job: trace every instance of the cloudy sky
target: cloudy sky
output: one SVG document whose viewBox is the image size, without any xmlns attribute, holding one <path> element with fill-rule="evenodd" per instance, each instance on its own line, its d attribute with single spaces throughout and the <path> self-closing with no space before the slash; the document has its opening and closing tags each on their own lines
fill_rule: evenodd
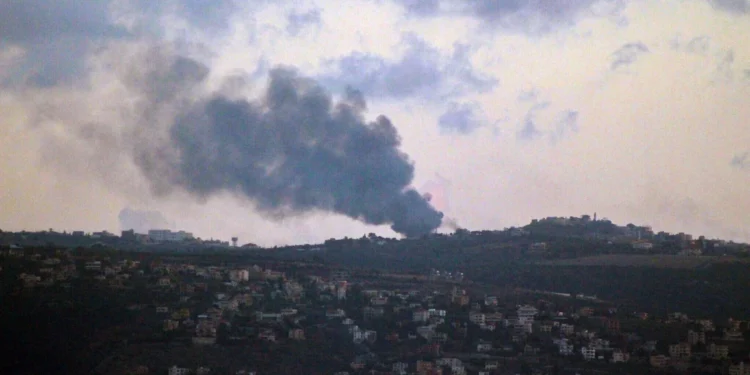
<svg viewBox="0 0 750 375">
<path fill-rule="evenodd" d="M 391 220 L 324 189 L 339 189 L 338 168 L 355 173 L 353 180 L 375 178 L 390 181 L 378 188 L 409 202 L 420 199 L 391 192 L 401 186 L 432 195 L 431 204 L 451 222 L 470 229 L 497 229 L 527 223 L 531 218 L 593 214 L 621 223 L 649 224 L 656 229 L 748 241 L 750 204 L 750 0 L 479 0 L 470 2 L 428 0 L 267 1 L 261 0 L 184 0 L 146 1 L 0 0 L 0 229 L 104 230 L 156 226 L 193 231 L 196 235 L 269 245 L 314 241 L 373 232 L 394 237 Z M 293 151 L 295 147 L 320 147 L 317 142 L 343 142 L 347 142 L 335 167 Z M 272 180 L 249 166 L 266 156 Z M 286 95 L 300 96 L 303 109 L 290 114 Z M 372 159 L 351 158 L 361 147 L 375 153 Z M 278 160 L 300 162 L 293 168 L 274 169 Z M 349 141 L 355 132 L 371 143 Z"/>
</svg>

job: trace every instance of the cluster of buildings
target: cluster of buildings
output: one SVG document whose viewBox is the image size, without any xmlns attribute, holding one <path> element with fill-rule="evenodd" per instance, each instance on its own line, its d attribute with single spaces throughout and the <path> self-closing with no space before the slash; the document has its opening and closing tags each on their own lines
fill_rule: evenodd
<svg viewBox="0 0 750 375">
<path fill-rule="evenodd" d="M 734 375 L 750 375 L 750 357 L 745 339 L 750 323 L 737 320 L 722 322 L 675 313 L 656 318 L 644 312 L 630 313 L 592 300 L 560 298 L 554 302 L 535 295 L 509 297 L 477 290 L 458 273 L 432 272 L 431 277 L 453 281 L 449 283 L 423 283 L 403 277 L 398 286 L 371 276 L 364 278 L 345 270 L 319 269 L 287 271 L 288 265 L 200 265 L 178 260 L 141 262 L 120 254 L 76 255 L 71 251 L 39 252 L 9 249 L 2 252 L 5 257 L 22 257 L 34 266 L 17 276 L 20 287 L 32 289 L 64 283 L 73 278 L 85 278 L 116 288 L 129 288 L 135 280 L 145 281 L 156 298 L 129 306 L 154 335 L 186 340 L 195 348 L 263 345 L 278 348 L 289 348 L 305 345 L 318 349 L 324 342 L 342 342 L 342 350 L 329 356 L 340 358 L 336 374 L 354 374 L 366 371 L 382 374 L 464 374 L 486 375 L 506 373 L 528 366 L 543 374 L 553 363 L 567 363 L 571 367 L 587 364 L 665 369 L 681 372 L 697 366 Z M 171 374 L 209 374 L 214 365 L 209 363 L 194 365 L 186 362 L 149 370 L 149 364 L 135 363 L 137 373 L 148 374 L 163 370 Z M 680 339 L 653 338 L 654 326 L 680 332 Z M 188 237 L 188 233 L 148 233 L 161 241 Z M 262 374 L 249 360 L 246 366 L 232 369 L 233 374 Z"/>
</svg>

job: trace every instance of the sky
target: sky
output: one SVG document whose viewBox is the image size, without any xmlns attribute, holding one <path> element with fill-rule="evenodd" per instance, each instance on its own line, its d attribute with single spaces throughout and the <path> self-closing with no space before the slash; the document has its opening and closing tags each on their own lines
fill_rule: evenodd
<svg viewBox="0 0 750 375">
<path fill-rule="evenodd" d="M 390 237 L 406 232 L 439 225 L 443 233 L 459 227 L 478 230 L 519 226 L 539 217 L 594 215 L 622 224 L 650 225 L 659 230 L 750 242 L 747 218 L 750 198 L 750 0 L 523 0 L 457 2 L 446 0 L 249 1 L 147 0 L 13 0 L 0 2 L 0 230 L 110 230 L 156 227 L 190 231 L 199 237 L 272 245 L 321 241 L 333 237 L 358 237 L 371 232 Z"/>
</svg>

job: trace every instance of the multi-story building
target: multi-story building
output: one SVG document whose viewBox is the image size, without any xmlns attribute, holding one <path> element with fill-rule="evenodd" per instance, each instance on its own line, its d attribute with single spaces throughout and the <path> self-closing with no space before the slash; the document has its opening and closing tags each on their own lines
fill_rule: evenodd
<svg viewBox="0 0 750 375">
<path fill-rule="evenodd" d="M 364 317 L 366 320 L 375 319 L 382 317 L 384 314 L 384 308 L 382 307 L 368 307 L 370 306 L 363 308 L 363 313 Z"/>
<path fill-rule="evenodd" d="M 560 332 L 565 335 L 571 335 L 573 334 L 575 330 L 575 326 L 570 324 L 561 324 L 560 327 Z"/>
<path fill-rule="evenodd" d="M 305 340 L 305 335 L 304 330 L 300 329 L 293 329 L 289 331 L 289 338 L 293 340 Z"/>
<path fill-rule="evenodd" d="M 671 358 L 676 359 L 685 359 L 690 357 L 691 353 L 691 345 L 686 342 L 682 342 L 684 343 L 674 344 L 669 346 L 669 353 Z"/>
<path fill-rule="evenodd" d="M 620 331 L 620 322 L 618 319 L 612 318 L 607 318 L 605 321 L 605 326 L 608 332 L 615 333 L 621 332 Z"/>
<path fill-rule="evenodd" d="M 230 270 L 229 273 L 229 277 L 231 281 L 235 282 L 239 282 L 248 281 L 249 279 L 249 271 L 245 269 L 236 269 L 234 270 Z"/>
<path fill-rule="evenodd" d="M 596 358 L 596 349 L 592 347 L 582 347 L 581 350 L 582 355 L 585 360 L 592 360 Z"/>
<path fill-rule="evenodd" d="M 615 350 L 612 355 L 612 362 L 615 363 L 623 363 L 628 362 L 630 358 L 630 354 L 619 350 Z"/>
<path fill-rule="evenodd" d="M 480 312 L 473 312 L 469 314 L 469 321 L 473 323 L 479 325 L 481 325 L 485 324 L 485 314 L 484 314 Z"/>
<path fill-rule="evenodd" d="M 414 322 L 425 322 L 429 320 L 430 316 L 429 311 L 422 309 L 413 312 L 412 316 Z"/>
<path fill-rule="evenodd" d="M 712 342 L 708 347 L 709 357 L 716 359 L 724 359 L 728 358 L 729 354 L 729 347 L 726 345 L 718 345 Z"/>
<path fill-rule="evenodd" d="M 688 333 L 688 341 L 691 345 L 695 345 L 699 343 L 705 343 L 705 332 L 701 331 L 697 331 L 689 330 Z"/>
<path fill-rule="evenodd" d="M 171 375 L 185 375 L 189 374 L 191 370 L 188 368 L 183 368 L 177 367 L 177 365 L 173 366 L 168 370 L 168 374 Z"/>
<path fill-rule="evenodd" d="M 730 365 L 728 372 L 729 375 L 750 375 L 750 366 L 744 364 L 744 362 L 739 362 L 741 363 L 737 364 Z"/>
<path fill-rule="evenodd" d="M 656 355 L 649 358 L 649 362 L 652 367 L 661 368 L 666 367 L 669 363 L 669 357 L 667 357 L 663 355 Z"/>
<path fill-rule="evenodd" d="M 158 229 L 149 230 L 148 235 L 151 240 L 155 242 L 180 242 L 193 239 L 193 233 L 183 231 L 175 232 L 170 231 L 172 230 Z"/>
<path fill-rule="evenodd" d="M 535 316 L 538 314 L 538 310 L 535 307 L 527 305 L 522 306 L 518 307 L 517 312 L 518 317 L 519 321 L 527 322 L 528 321 L 533 321 Z"/>
</svg>

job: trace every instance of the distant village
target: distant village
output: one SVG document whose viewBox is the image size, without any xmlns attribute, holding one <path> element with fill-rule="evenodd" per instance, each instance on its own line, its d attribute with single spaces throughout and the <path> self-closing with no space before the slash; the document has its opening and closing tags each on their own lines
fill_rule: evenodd
<svg viewBox="0 0 750 375">
<path fill-rule="evenodd" d="M 134 319 L 121 338 L 125 352 L 139 346 L 176 345 L 187 355 L 154 357 L 141 350 L 99 367 L 101 374 L 272 374 L 297 368 L 305 359 L 282 359 L 281 353 L 308 353 L 324 374 L 477 374 L 603 374 L 700 371 L 733 375 L 750 374 L 750 323 L 746 317 L 720 321 L 708 316 L 689 316 L 678 311 L 662 316 L 651 313 L 646 305 L 640 311 L 624 311 L 593 296 L 513 290 L 475 282 L 461 271 L 432 269 L 428 274 L 417 275 L 357 270 L 333 265 L 315 265 L 298 262 L 207 264 L 207 259 L 153 256 L 147 259 L 132 252 L 66 248 L 38 246 L 16 240 L 31 240 L 35 233 L 3 233 L 2 273 L 17 272 L 13 293 L 18 296 L 57 288 L 70 289 L 80 280 L 118 293 L 137 289 L 140 300 L 125 306 Z M 698 256 L 719 248 L 746 252 L 746 246 L 680 234 L 653 233 L 649 227 L 625 226 L 604 234 L 581 233 L 626 245 L 637 251 L 654 251 L 668 242 L 676 255 Z M 53 236 L 85 237 L 142 243 L 198 243 L 191 233 L 154 230 L 144 235 L 124 230 L 119 237 L 106 232 L 93 233 L 47 234 Z M 506 229 L 507 236 L 522 237 L 553 223 L 556 228 L 595 221 L 586 216 L 579 218 L 548 218 L 532 222 L 528 227 Z M 545 242 L 532 242 L 527 249 L 530 253 L 547 251 Z M 235 243 L 208 241 L 219 246 L 238 247 Z M 459 230 L 450 236 L 483 234 Z M 242 347 L 244 358 L 229 357 Z M 371 237 L 373 243 L 396 240 Z M 245 248 L 258 248 L 250 243 Z"/>
</svg>

